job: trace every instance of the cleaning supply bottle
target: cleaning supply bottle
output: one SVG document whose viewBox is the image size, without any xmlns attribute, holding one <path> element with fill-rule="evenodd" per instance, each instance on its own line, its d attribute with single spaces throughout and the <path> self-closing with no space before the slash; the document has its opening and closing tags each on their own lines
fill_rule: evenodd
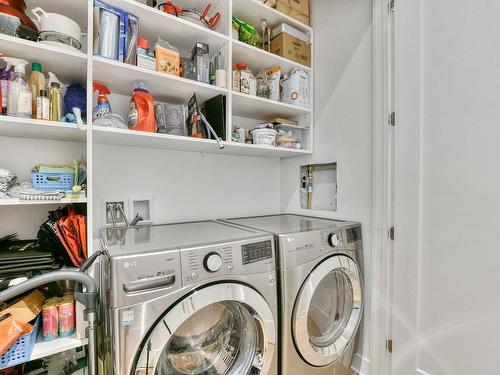
<svg viewBox="0 0 500 375">
<path fill-rule="evenodd" d="M 32 118 L 37 118 L 37 98 L 39 95 L 41 90 L 45 90 L 46 86 L 46 82 L 45 77 L 42 73 L 42 65 L 37 62 L 32 62 L 32 70 L 31 74 L 29 78 L 29 84 L 31 89 L 32 95 Z"/>
<path fill-rule="evenodd" d="M 28 63 L 26 60 L 7 57 L 3 59 L 14 66 L 14 72 L 9 81 L 8 89 L 7 112 L 8 116 L 14 116 L 18 117 L 31 118 L 32 114 L 32 95 L 31 90 L 25 75 L 25 68 Z"/>
<path fill-rule="evenodd" d="M 98 90 L 99 94 L 98 93 L 97 103 L 93 110 L 93 121 L 108 114 L 112 113 L 111 107 L 107 95 L 111 93 L 108 87 L 102 84 L 93 81 L 93 91 Z"/>
<path fill-rule="evenodd" d="M 0 59 L 0 115 L 7 115 L 7 99 L 9 91 L 9 85 L 10 77 L 12 73 L 9 65 L 6 60 Z"/>
<path fill-rule="evenodd" d="M 156 132 L 157 130 L 155 115 L 154 101 L 152 96 L 147 90 L 142 82 L 139 82 L 134 90 L 129 107 L 128 126 L 130 130 L 150 132 Z"/>
<path fill-rule="evenodd" d="M 57 82 L 51 82 L 49 94 L 49 121 L 60 121 L 63 116 L 64 116 L 63 111 L 63 97 L 61 91 L 60 84 Z"/>
</svg>

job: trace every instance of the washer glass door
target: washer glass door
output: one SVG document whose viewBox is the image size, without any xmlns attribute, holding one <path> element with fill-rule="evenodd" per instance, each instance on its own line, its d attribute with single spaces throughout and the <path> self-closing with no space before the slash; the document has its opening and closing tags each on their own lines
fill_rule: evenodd
<svg viewBox="0 0 500 375">
<path fill-rule="evenodd" d="M 361 278 L 358 266 L 351 258 L 343 255 L 337 255 L 323 261 L 319 266 L 315 268 L 303 284 L 295 305 L 293 323 L 293 332 L 295 343 L 300 353 L 307 362 L 314 366 L 326 366 L 337 360 L 346 350 L 354 338 L 361 319 L 362 303 Z"/>
<path fill-rule="evenodd" d="M 153 330 L 146 340 L 134 374 L 163 375 L 245 375 L 263 372 L 271 361 L 274 351 L 275 341 L 274 324 L 270 308 L 262 297 L 250 288 L 236 284 L 218 284 L 196 292 L 171 309 Z"/>
</svg>

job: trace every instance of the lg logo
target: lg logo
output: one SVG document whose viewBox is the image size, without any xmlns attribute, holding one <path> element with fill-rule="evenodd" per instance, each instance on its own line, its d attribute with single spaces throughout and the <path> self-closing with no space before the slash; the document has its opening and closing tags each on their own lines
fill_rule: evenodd
<svg viewBox="0 0 500 375">
<path fill-rule="evenodd" d="M 124 267 L 127 268 L 137 266 L 137 261 L 129 261 L 131 262 L 126 261 L 125 263 L 124 261 Z"/>
</svg>

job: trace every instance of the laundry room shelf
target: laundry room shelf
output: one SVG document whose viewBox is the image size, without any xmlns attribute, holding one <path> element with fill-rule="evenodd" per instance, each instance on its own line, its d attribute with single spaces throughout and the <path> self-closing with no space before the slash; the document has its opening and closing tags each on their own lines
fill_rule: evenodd
<svg viewBox="0 0 500 375">
<path fill-rule="evenodd" d="M 75 199 L 70 199 L 64 198 L 56 201 L 52 200 L 31 200 L 9 199 L 0 199 L 0 206 L 24 206 L 45 205 L 62 205 L 74 203 L 73 204 L 87 203 L 87 198 Z"/>
<path fill-rule="evenodd" d="M 31 62 L 36 61 L 41 63 L 44 72 L 54 72 L 64 83 L 79 83 L 85 86 L 86 82 L 86 73 L 87 55 L 77 50 L 64 49 L 56 46 L 44 44 L 2 34 L 0 34 L 0 52 L 5 56 L 25 59 L 30 63 L 27 67 L 27 72 L 31 71 Z"/>
<path fill-rule="evenodd" d="M 311 71 L 310 67 L 303 65 L 264 50 L 250 45 L 237 40 L 232 40 L 232 45 L 233 63 L 244 62 L 255 72 L 257 72 L 275 65 L 281 65 L 282 71 L 287 72 L 295 68 L 302 69 L 306 72 Z"/>
<path fill-rule="evenodd" d="M 196 42 L 209 43 L 212 55 L 217 53 L 221 49 L 229 43 L 229 37 L 221 33 L 209 29 L 197 23 L 171 15 L 155 8 L 142 4 L 135 0 L 106 0 L 107 4 L 120 8 L 138 17 L 140 22 L 140 35 L 148 40 L 150 44 L 154 46 L 158 36 L 168 41 L 185 54 L 191 51 Z M 223 22 L 219 22 L 218 28 L 224 28 Z"/>
<path fill-rule="evenodd" d="M 268 120 L 274 117 L 284 117 L 291 118 L 311 113 L 311 109 L 296 106 L 263 98 L 237 92 L 233 92 L 233 115 L 261 120 Z"/>
<path fill-rule="evenodd" d="M 224 148 L 220 149 L 217 143 L 213 140 L 144 132 L 137 132 L 121 129 L 116 129 L 100 127 L 93 127 L 93 138 L 95 143 L 100 144 L 128 146 L 172 150 L 180 151 L 210 153 L 221 155 L 233 155 L 254 156 L 274 158 L 281 158 L 309 154 L 310 152 L 306 150 L 298 150 L 266 146 L 247 144 L 223 141 Z"/>
<path fill-rule="evenodd" d="M 80 130 L 77 125 L 51 121 L 29 119 L 6 116 L 0 116 L 0 137 L 30 138 L 35 139 L 42 139 L 68 141 L 81 142 L 85 142 L 86 136 L 86 130 Z"/>
<path fill-rule="evenodd" d="M 94 57 L 94 78 L 95 80 L 108 86 L 113 94 L 119 94 L 127 96 L 131 95 L 137 82 L 142 81 L 156 101 L 182 104 L 186 104 L 191 96 L 196 93 L 199 103 L 205 102 L 204 101 L 220 94 L 227 94 L 228 90 L 192 80 L 142 68 L 135 66 L 99 57 Z"/>
<path fill-rule="evenodd" d="M 88 342 L 87 338 L 82 339 L 78 339 L 75 335 L 63 338 L 59 338 L 48 342 L 44 342 L 40 336 L 37 341 L 35 345 L 32 353 L 29 360 L 31 361 L 55 354 L 86 345 Z"/>
<path fill-rule="evenodd" d="M 264 4 L 258 0 L 233 0 L 233 14 L 245 21 L 245 22 L 260 26 L 260 19 L 266 19 L 269 25 L 278 25 L 282 23 L 286 23 L 300 30 L 310 36 L 313 32 L 311 27 L 292 18 Z"/>
</svg>

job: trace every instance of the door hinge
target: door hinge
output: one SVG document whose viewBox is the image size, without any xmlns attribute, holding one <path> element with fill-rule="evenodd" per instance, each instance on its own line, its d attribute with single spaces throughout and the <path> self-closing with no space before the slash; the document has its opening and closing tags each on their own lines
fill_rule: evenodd
<svg viewBox="0 0 500 375">
<path fill-rule="evenodd" d="M 386 347 L 388 352 L 392 354 L 393 346 L 393 340 L 391 339 L 387 339 L 386 342 Z"/>
<path fill-rule="evenodd" d="M 388 121 L 390 126 L 395 126 L 396 124 L 396 114 L 397 113 L 393 112 L 389 115 L 389 121 Z"/>
<path fill-rule="evenodd" d="M 389 13 L 394 13 L 395 7 L 395 0 L 390 0 L 388 4 L 388 9 Z"/>
<path fill-rule="evenodd" d="M 389 230 L 389 238 L 394 241 L 395 235 L 395 231 L 394 227 L 391 227 Z"/>
</svg>

